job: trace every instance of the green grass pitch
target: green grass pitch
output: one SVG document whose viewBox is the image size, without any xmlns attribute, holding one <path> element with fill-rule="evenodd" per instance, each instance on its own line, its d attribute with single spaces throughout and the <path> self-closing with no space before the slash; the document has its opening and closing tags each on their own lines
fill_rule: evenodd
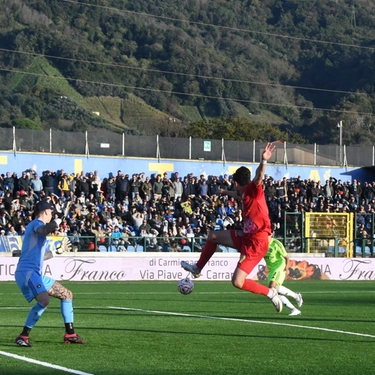
<svg viewBox="0 0 375 375">
<path fill-rule="evenodd" d="M 119 282 L 115 283 L 77 282 L 61 282 L 74 292 L 75 327 L 78 334 L 88 341 L 88 345 L 67 345 L 62 342 L 64 330 L 58 300 L 53 300 L 30 335 L 31 348 L 17 347 L 13 342 L 23 325 L 30 307 L 25 301 L 13 282 L 0 282 L 0 373 L 6 375 L 80 374 L 107 375 L 128 374 L 143 375 L 177 374 L 181 375 L 278 374 L 318 374 L 363 375 L 375 373 L 375 302 L 374 282 L 346 281 L 310 281 L 286 282 L 285 286 L 302 293 L 304 298 L 301 316 L 289 317 L 286 308 L 278 315 L 267 298 L 237 290 L 228 282 L 206 282 L 197 280 L 192 294 L 183 296 L 177 292 L 177 282 Z"/>
</svg>

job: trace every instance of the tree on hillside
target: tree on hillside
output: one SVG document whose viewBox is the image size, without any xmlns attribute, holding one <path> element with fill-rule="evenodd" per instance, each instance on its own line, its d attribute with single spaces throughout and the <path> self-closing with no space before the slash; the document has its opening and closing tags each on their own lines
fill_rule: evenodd
<svg viewBox="0 0 375 375">
<path fill-rule="evenodd" d="M 33 121 L 27 118 L 19 118 L 12 121 L 12 126 L 13 126 L 18 129 L 25 129 L 42 130 L 42 128 L 40 125 Z"/>
</svg>

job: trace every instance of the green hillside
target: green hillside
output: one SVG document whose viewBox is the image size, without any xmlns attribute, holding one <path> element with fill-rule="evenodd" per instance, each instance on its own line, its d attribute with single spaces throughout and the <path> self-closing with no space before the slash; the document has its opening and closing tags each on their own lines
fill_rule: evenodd
<svg viewBox="0 0 375 375">
<path fill-rule="evenodd" d="M 285 139 L 304 139 L 311 143 L 338 143 L 337 121 L 344 122 L 343 140 L 345 144 L 371 144 L 375 142 L 373 114 L 375 110 L 375 79 L 373 30 L 375 25 L 375 6 L 371 0 L 318 0 L 311 2 L 294 0 L 232 1 L 216 0 L 179 2 L 174 0 L 125 2 L 120 0 L 87 2 L 49 0 L 17 1 L 0 0 L 0 126 L 12 127 L 17 119 L 28 118 L 39 126 L 79 130 L 95 127 L 135 133 L 186 136 L 193 124 L 221 119 L 229 123 L 235 119 L 245 120 L 247 128 L 268 125 Z"/>
</svg>

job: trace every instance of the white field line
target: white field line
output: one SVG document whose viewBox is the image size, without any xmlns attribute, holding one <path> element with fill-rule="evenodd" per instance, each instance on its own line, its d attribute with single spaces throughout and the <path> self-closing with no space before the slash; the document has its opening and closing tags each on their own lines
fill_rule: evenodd
<svg viewBox="0 0 375 375">
<path fill-rule="evenodd" d="M 74 295 L 165 295 L 176 294 L 176 291 L 164 292 L 129 292 L 123 291 L 125 292 L 75 292 Z M 357 294 L 355 295 L 362 294 L 371 294 L 375 293 L 375 290 L 353 291 L 346 291 L 340 290 L 342 291 L 312 291 L 304 292 L 301 294 L 308 295 L 339 294 Z M 244 291 L 222 292 L 202 292 L 194 291 L 194 294 L 212 295 L 231 294 L 244 294 Z M 20 292 L 8 293 L 0 293 L 0 297 L 2 295 L 18 295 L 22 297 L 22 295 Z"/>
<path fill-rule="evenodd" d="M 170 312 L 150 310 L 141 309 L 133 308 L 120 307 L 108 306 L 109 309 L 123 310 L 132 311 L 136 311 L 145 313 L 149 313 L 165 315 L 169 315 L 187 317 L 196 318 L 211 319 L 229 321 L 241 322 L 257 324 L 275 325 L 280 326 L 285 326 L 289 327 L 306 329 L 329 332 L 364 337 L 375 338 L 375 335 L 346 331 L 318 327 L 306 326 L 294 324 L 274 322 L 270 322 L 253 320 L 233 318 L 218 317 L 212 316 L 189 314 Z"/>
<path fill-rule="evenodd" d="M 92 374 L 60 366 L 45 362 L 40 361 L 10 353 L 4 352 L 5 351 L 0 351 L 0 355 L 1 355 L 13 358 L 19 360 L 35 364 L 49 368 L 58 370 L 73 374 L 82 375 L 94 375 Z"/>
</svg>

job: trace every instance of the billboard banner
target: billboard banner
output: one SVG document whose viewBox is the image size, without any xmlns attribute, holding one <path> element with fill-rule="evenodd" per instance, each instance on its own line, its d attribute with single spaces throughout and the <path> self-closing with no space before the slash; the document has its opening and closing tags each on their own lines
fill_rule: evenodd
<svg viewBox="0 0 375 375">
<path fill-rule="evenodd" d="M 183 254 L 173 257 L 156 253 L 148 256 L 105 257 L 87 256 L 82 256 L 78 253 L 70 256 L 66 255 L 52 258 L 44 263 L 44 274 L 60 281 L 135 281 L 139 280 L 158 281 L 180 280 L 189 274 L 181 268 L 180 262 L 187 259 L 191 262 L 195 262 L 198 258 L 199 254 L 195 257 L 184 257 Z M 291 258 L 287 280 L 305 280 L 309 279 L 318 280 L 375 280 L 375 259 L 368 258 L 298 258 Z M 234 270 L 237 264 L 238 258 L 215 254 L 203 269 L 200 281 L 230 281 Z M 14 281 L 14 274 L 19 257 L 0 257 L 0 281 Z M 267 269 L 263 260 L 248 277 L 255 280 L 267 280 Z"/>
</svg>

